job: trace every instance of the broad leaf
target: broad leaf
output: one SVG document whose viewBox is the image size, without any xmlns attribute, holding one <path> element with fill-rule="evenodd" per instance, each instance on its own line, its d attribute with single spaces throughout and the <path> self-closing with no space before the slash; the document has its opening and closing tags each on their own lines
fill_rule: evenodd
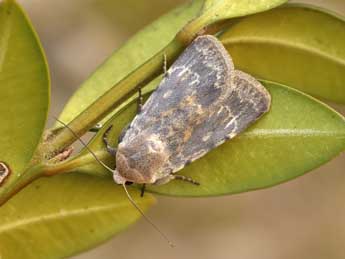
<svg viewBox="0 0 345 259">
<path fill-rule="evenodd" d="M 28 19 L 18 5 L 13 1 L 0 1 L 0 87 L 1 91 L 0 112 L 1 119 L 0 128 L 0 160 L 7 164 L 12 172 L 6 181 L 0 188 L 0 192 L 2 192 L 19 178 L 31 159 L 41 137 L 46 120 L 49 102 L 49 81 L 48 70 L 44 55 L 37 37 Z"/>
<path fill-rule="evenodd" d="M 197 0 L 192 3 L 188 3 L 176 9 L 161 17 L 151 24 L 146 27 L 134 36 L 122 47 L 114 52 L 80 87 L 76 93 L 71 98 L 59 118 L 66 123 L 70 122 L 74 118 L 99 97 L 133 71 L 144 63 L 169 43 L 183 26 L 197 15 L 201 8 L 203 1 Z M 163 65 L 163 56 L 162 58 L 162 67 Z M 58 124 L 56 126 L 62 126 Z"/>
<path fill-rule="evenodd" d="M 179 174 L 187 175 L 200 182 L 201 186 L 194 186 L 188 183 L 183 183 L 176 181 L 160 186 L 148 186 L 148 190 L 163 194 L 185 196 L 209 196 L 242 192 L 272 186 L 299 176 L 325 163 L 345 149 L 345 119 L 333 110 L 314 99 L 298 91 L 274 83 L 264 82 L 272 97 L 272 104 L 270 112 L 249 129 L 234 139 L 227 142 L 185 168 Z M 115 125 L 109 137 L 114 147 L 121 131 L 136 114 L 136 104 L 132 103 L 115 115 L 112 119 L 98 134 L 90 144 L 90 148 L 101 158 L 105 160 L 109 165 L 114 166 L 114 158 L 109 156 L 105 150 L 102 140 L 105 129 L 111 124 Z M 102 175 L 109 173 L 96 163 L 93 157 L 83 151 L 72 163 L 81 159 L 85 165 L 77 169 L 79 172 Z"/>
<path fill-rule="evenodd" d="M 317 9 L 313 9 L 301 6 L 287 6 L 289 7 L 275 9 L 267 12 L 248 17 L 242 19 L 221 36 L 221 40 L 231 54 L 237 67 L 260 78 L 271 80 L 292 86 L 310 94 L 345 104 L 345 22 L 338 17 Z"/>
<path fill-rule="evenodd" d="M 127 199 L 123 189 L 112 182 L 104 179 L 90 176 L 74 174 L 75 175 L 65 175 L 37 180 L 0 208 L 0 254 L 3 259 L 16 259 L 20 258 L 33 259 L 64 258 L 93 247 L 108 239 L 118 232 L 123 230 L 139 219 L 140 214 Z M 131 194 L 141 208 L 145 211 L 154 201 L 153 197 L 149 194 L 141 199 L 139 190 L 132 190 Z M 148 230 L 153 236 L 155 233 L 148 225 Z"/>
<path fill-rule="evenodd" d="M 271 9 L 280 5 L 288 1 L 286 0 L 235 0 L 237 1 L 231 0 L 205 0 L 202 12 L 207 15 L 207 24 L 212 24 L 212 23 L 231 18 L 243 16 L 256 13 L 265 11 Z"/>
</svg>

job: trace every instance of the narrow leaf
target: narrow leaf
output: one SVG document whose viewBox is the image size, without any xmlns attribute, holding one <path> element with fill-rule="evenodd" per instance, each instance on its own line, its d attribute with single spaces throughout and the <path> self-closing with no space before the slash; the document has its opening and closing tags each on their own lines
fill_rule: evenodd
<svg viewBox="0 0 345 259">
<path fill-rule="evenodd" d="M 270 112 L 249 129 L 234 139 L 229 141 L 210 152 L 204 157 L 194 162 L 178 173 L 189 176 L 201 183 L 200 187 L 177 181 L 160 186 L 148 186 L 148 190 L 163 194 L 183 196 L 207 196 L 236 193 L 272 186 L 299 176 L 317 167 L 333 158 L 345 149 L 345 119 L 333 110 L 316 100 L 300 92 L 278 84 L 265 82 L 265 85 L 272 95 L 272 104 Z M 110 157 L 105 150 L 102 140 L 104 132 L 111 123 L 114 127 L 109 138 L 115 147 L 117 138 L 121 131 L 136 114 L 136 104 L 132 103 L 116 114 L 95 137 L 90 146 L 100 158 L 104 158 L 109 165 L 114 166 L 114 157 Z M 82 160 L 84 165 L 76 170 L 85 173 L 102 175 L 110 173 L 99 166 L 87 152 L 83 151 L 76 161 Z"/>
<path fill-rule="evenodd" d="M 5 162 L 12 172 L 4 184 L 0 188 L 0 193 L 19 178 L 31 159 L 41 137 L 46 120 L 49 102 L 49 81 L 48 70 L 44 55 L 37 37 L 28 19 L 21 8 L 13 1 L 0 1 L 0 87 L 1 91 L 0 112 L 1 119 L 0 128 L 0 161 Z"/>
<path fill-rule="evenodd" d="M 105 179 L 90 176 L 74 174 L 41 179 L 37 180 L 0 208 L 0 257 L 6 259 L 16 259 L 20 258 L 31 259 L 43 259 L 64 258 L 93 247 L 108 239 L 118 232 L 123 230 L 139 219 L 140 215 L 126 197 L 123 189 L 112 182 Z M 134 190 L 130 193 L 144 211 L 155 201 L 149 194 L 141 199 L 139 190 Z M 153 235 L 157 234 L 152 230 Z"/>
<path fill-rule="evenodd" d="M 221 40 L 231 54 L 237 67 L 260 78 L 276 81 L 291 86 L 313 95 L 345 104 L 345 23 L 343 19 L 318 9 L 314 9 L 303 6 L 288 6 L 288 7 L 276 9 L 242 19 L 221 36 Z"/>
</svg>

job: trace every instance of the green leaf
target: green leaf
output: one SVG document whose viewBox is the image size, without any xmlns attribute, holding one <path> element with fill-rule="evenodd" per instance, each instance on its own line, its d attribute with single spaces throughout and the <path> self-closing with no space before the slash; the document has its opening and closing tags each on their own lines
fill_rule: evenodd
<svg viewBox="0 0 345 259">
<path fill-rule="evenodd" d="M 105 179 L 85 175 L 73 174 L 39 179 L 33 183 L 0 208 L 0 250 L 1 258 L 8 259 L 16 259 L 20 258 L 35 259 L 64 258 L 93 247 L 103 242 L 135 222 L 140 218 L 140 214 L 127 199 L 123 189 L 112 182 Z M 150 195 L 140 198 L 139 190 L 131 190 L 131 194 L 141 208 L 145 210 L 154 203 L 154 198 Z"/>
<path fill-rule="evenodd" d="M 249 129 L 234 139 L 211 151 L 204 157 L 194 162 L 182 170 L 179 174 L 187 175 L 200 182 L 201 186 L 196 186 L 186 183 L 176 181 L 160 186 L 148 186 L 147 190 L 163 194 L 182 196 L 207 196 L 236 193 L 272 186 L 299 176 L 325 163 L 345 149 L 345 119 L 333 110 L 315 99 L 293 89 L 275 83 L 263 82 L 272 95 L 272 104 L 270 112 Z M 107 164 L 114 166 L 114 158 L 109 156 L 105 150 L 102 141 L 103 134 L 110 124 L 114 125 L 109 138 L 115 147 L 117 141 L 117 137 L 125 126 L 136 114 L 136 104 L 132 103 L 115 115 L 96 136 L 89 146 L 100 158 L 105 159 Z M 75 160 L 71 160 L 73 165 L 79 161 L 83 165 L 76 171 L 85 173 L 103 175 L 109 173 L 96 163 L 93 157 L 84 151 Z"/>
<path fill-rule="evenodd" d="M 177 8 L 153 22 L 135 35 L 123 46 L 112 54 L 89 78 L 85 81 L 71 98 L 65 107 L 59 118 L 66 123 L 70 122 L 74 118 L 99 97 L 133 71 L 139 67 L 158 52 L 170 42 L 176 34 L 187 22 L 195 17 L 201 8 L 203 1 L 197 0 Z M 163 65 L 163 56 L 162 58 L 162 67 Z M 56 126 L 62 126 L 58 124 Z"/>
<path fill-rule="evenodd" d="M 203 8 L 202 13 L 207 15 L 207 24 L 211 24 L 219 21 L 235 17 L 238 17 L 256 13 L 265 11 L 271 9 L 280 5 L 288 1 L 286 0 L 235 0 L 237 1 L 231 0 L 205 0 Z"/>
<path fill-rule="evenodd" d="M 221 36 L 221 40 L 233 58 L 235 64 L 238 68 L 261 78 L 278 82 L 291 86 L 313 95 L 345 104 L 345 21 L 338 17 L 320 10 L 299 6 L 288 6 L 284 8 L 276 9 L 242 19 Z"/>
<path fill-rule="evenodd" d="M 0 4 L 0 84 L 1 90 L 0 113 L 1 118 L 0 129 L 0 161 L 4 161 L 10 168 L 12 173 L 6 181 L 6 188 L 3 184 L 0 188 L 0 193 L 19 178 L 31 159 L 36 148 L 40 140 L 45 125 L 49 103 L 49 81 L 48 70 L 43 51 L 41 47 L 37 36 L 23 10 L 13 1 L 2 1 Z"/>
</svg>

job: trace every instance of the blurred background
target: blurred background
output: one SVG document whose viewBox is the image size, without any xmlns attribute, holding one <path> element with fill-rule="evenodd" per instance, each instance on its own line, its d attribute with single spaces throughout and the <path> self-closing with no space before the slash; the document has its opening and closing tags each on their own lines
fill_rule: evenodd
<svg viewBox="0 0 345 259">
<path fill-rule="evenodd" d="M 226 259 L 230 258 L 243 259 L 288 259 L 294 258 L 333 259 L 345 259 L 345 153 L 311 173 L 292 181 L 269 189 L 230 196 L 211 198 L 178 198 L 158 197 L 158 204 L 149 211 L 148 215 L 178 246 L 172 250 L 159 235 L 143 220 L 99 247 L 74 257 L 74 259 L 115 258 L 127 259 L 178 258 L 200 259 L 207 258 Z M 52 97 L 51 114 L 58 115 L 69 98 L 82 82 L 117 48 L 136 32 L 162 14 L 186 1 L 180 0 L 82 0 L 64 1 L 42 0 L 18 0 L 28 13 L 39 35 L 48 58 L 52 80 Z M 326 7 L 345 16 L 345 0 L 301 0 L 297 1 Z M 338 110 L 345 114 L 344 107 L 332 105 Z"/>
</svg>

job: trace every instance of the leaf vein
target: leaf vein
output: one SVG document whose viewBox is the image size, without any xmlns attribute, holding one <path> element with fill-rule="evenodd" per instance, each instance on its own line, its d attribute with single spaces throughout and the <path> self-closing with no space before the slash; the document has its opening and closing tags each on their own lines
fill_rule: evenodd
<svg viewBox="0 0 345 259">
<path fill-rule="evenodd" d="M 267 138 L 288 137 L 328 137 L 345 138 L 345 132 L 341 131 L 329 131 L 325 130 L 307 129 L 254 129 L 254 130 L 247 132 L 244 133 L 239 136 L 239 138 Z"/>
<path fill-rule="evenodd" d="M 110 210 L 118 208 L 127 207 L 132 207 L 128 205 L 124 205 L 120 206 L 118 204 L 114 205 L 113 204 L 111 205 L 96 206 L 91 208 L 85 209 L 85 208 L 70 210 L 61 210 L 57 212 L 45 215 L 44 216 L 40 215 L 35 217 L 27 218 L 11 222 L 7 224 L 0 226 L 0 234 L 8 231 L 28 225 L 33 225 L 40 222 L 45 221 L 51 221 L 64 218 L 86 214 L 103 211 Z"/>
</svg>

